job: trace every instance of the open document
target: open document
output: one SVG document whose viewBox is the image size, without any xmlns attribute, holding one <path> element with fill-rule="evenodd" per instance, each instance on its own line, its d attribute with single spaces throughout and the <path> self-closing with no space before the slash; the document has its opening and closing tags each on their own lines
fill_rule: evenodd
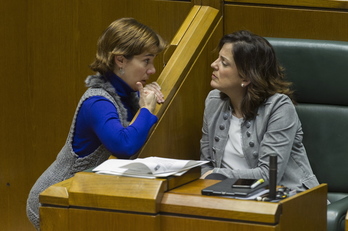
<svg viewBox="0 0 348 231">
<path fill-rule="evenodd" d="M 188 170 L 195 167 L 208 163 L 208 161 L 188 160 L 175 159 L 158 157 L 149 157 L 145 158 L 138 158 L 133 160 L 115 159 L 109 159 L 92 170 L 97 173 L 118 175 L 136 177 L 146 178 L 167 177 L 172 175 L 179 176 L 183 174 Z"/>
</svg>

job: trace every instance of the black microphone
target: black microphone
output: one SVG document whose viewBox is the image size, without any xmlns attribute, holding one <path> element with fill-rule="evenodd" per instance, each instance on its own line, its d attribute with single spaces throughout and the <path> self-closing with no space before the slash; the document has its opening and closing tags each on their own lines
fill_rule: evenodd
<svg viewBox="0 0 348 231">
<path fill-rule="evenodd" d="M 276 154 L 272 154 L 270 155 L 269 176 L 269 197 L 271 200 L 275 200 L 276 198 L 277 177 L 277 156 Z"/>
</svg>

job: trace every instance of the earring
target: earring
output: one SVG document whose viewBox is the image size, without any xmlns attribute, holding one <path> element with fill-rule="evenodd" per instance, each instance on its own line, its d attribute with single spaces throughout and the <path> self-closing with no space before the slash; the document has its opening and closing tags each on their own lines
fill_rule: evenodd
<svg viewBox="0 0 348 231">
<path fill-rule="evenodd" d="M 119 71 L 121 76 L 125 73 L 123 69 L 124 68 L 120 68 Z"/>
<path fill-rule="evenodd" d="M 244 87 L 244 83 L 242 83 L 241 85 L 242 89 Z"/>
</svg>

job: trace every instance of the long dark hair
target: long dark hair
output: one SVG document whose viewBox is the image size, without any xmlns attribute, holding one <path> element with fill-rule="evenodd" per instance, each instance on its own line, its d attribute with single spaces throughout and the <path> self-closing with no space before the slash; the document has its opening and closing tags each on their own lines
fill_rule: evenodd
<svg viewBox="0 0 348 231">
<path fill-rule="evenodd" d="M 251 82 L 247 87 L 246 93 L 242 101 L 241 107 L 244 118 L 247 120 L 255 118 L 257 114 L 257 110 L 260 105 L 271 96 L 277 93 L 281 93 L 287 95 L 293 101 L 293 92 L 289 87 L 293 84 L 284 79 L 284 69 L 278 62 L 272 45 L 264 38 L 245 30 L 241 30 L 234 33 L 223 36 L 219 44 L 219 48 L 221 49 L 225 43 L 233 43 L 232 55 L 240 76 Z M 226 98 L 228 96 L 223 93 L 221 93 L 222 98 Z"/>
</svg>

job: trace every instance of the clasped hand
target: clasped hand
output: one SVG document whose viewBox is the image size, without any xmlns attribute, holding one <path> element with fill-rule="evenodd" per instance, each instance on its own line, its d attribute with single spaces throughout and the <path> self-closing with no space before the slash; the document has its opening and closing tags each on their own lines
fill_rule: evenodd
<svg viewBox="0 0 348 231">
<path fill-rule="evenodd" d="M 155 82 L 148 84 L 144 87 L 141 82 L 137 82 L 136 85 L 137 83 L 138 90 L 140 94 L 140 98 L 139 103 L 140 107 L 142 107 L 147 108 L 152 114 L 154 111 L 156 106 L 156 102 L 160 104 L 164 102 L 164 97 L 161 91 L 161 87 Z"/>
</svg>

